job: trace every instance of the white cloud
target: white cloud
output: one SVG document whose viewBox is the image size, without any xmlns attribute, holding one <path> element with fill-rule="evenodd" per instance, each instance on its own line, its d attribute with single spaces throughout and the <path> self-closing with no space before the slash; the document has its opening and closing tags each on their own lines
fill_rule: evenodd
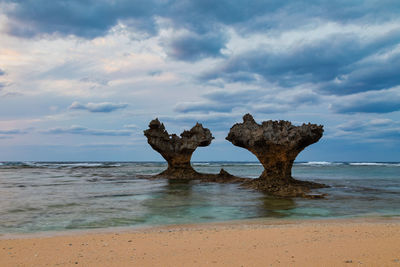
<svg viewBox="0 0 400 267">
<path fill-rule="evenodd" d="M 76 101 L 69 106 L 69 109 L 74 110 L 86 110 L 90 112 L 96 112 L 107 113 L 111 112 L 128 107 L 128 104 L 122 103 L 114 103 L 108 102 L 96 103 L 92 103 L 90 102 L 86 104 L 82 104 Z"/>
<path fill-rule="evenodd" d="M 49 134 L 73 134 L 84 135 L 105 136 L 130 136 L 133 134 L 132 131 L 128 130 L 115 130 L 95 129 L 91 129 L 86 127 L 80 126 L 78 126 L 74 125 L 76 126 L 67 127 L 63 127 L 53 128 L 43 131 L 42 132 L 42 133 Z"/>
</svg>

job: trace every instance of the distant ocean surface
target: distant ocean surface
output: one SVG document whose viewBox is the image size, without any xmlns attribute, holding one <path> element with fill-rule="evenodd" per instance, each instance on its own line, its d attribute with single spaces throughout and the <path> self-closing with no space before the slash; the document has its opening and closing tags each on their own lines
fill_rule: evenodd
<svg viewBox="0 0 400 267">
<path fill-rule="evenodd" d="M 155 180 L 139 179 L 137 175 L 146 175 L 157 174 L 166 168 L 166 164 L 149 162 L 0 162 L 0 233 L 35 232 L 39 231 L 157 225 L 208 222 L 256 218 L 307 219 L 384 216 L 389 217 L 400 216 L 400 163 L 375 163 L 301 162 L 294 165 L 293 176 L 300 179 L 324 183 L 332 187 L 316 190 L 329 195 L 324 199 L 285 199 L 273 197 L 232 184 L 200 183 L 195 181 L 187 182 L 168 180 Z M 222 168 L 237 176 L 257 178 L 261 173 L 263 168 L 259 163 L 245 162 L 200 162 L 192 164 L 199 172 L 216 173 Z"/>
</svg>

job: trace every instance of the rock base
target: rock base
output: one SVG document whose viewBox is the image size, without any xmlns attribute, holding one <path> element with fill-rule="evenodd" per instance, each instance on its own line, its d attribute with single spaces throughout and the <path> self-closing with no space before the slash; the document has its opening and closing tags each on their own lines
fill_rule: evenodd
<svg viewBox="0 0 400 267">
<path fill-rule="evenodd" d="M 307 181 L 303 181 L 292 178 L 284 182 L 281 180 L 271 181 L 267 181 L 263 178 L 258 178 L 245 181 L 242 185 L 247 188 L 249 188 L 264 192 L 271 195 L 282 197 L 294 197 L 317 198 L 323 198 L 326 194 L 316 194 L 311 192 L 312 189 L 325 188 L 329 187 L 328 185 Z"/>
<path fill-rule="evenodd" d="M 242 183 L 252 179 L 239 177 L 232 175 L 223 169 L 222 168 L 218 174 L 200 173 L 196 171 L 192 168 L 188 169 L 178 169 L 174 170 L 168 169 L 159 174 L 152 176 L 154 178 L 178 179 L 181 180 L 198 180 L 202 182 L 228 183 Z"/>
</svg>

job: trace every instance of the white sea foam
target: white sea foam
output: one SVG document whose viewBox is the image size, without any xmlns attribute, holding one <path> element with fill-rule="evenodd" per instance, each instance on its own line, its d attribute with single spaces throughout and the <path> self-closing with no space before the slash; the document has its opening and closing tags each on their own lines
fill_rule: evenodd
<svg viewBox="0 0 400 267">
<path fill-rule="evenodd" d="M 87 168 L 96 167 L 118 167 L 122 165 L 120 164 L 116 164 L 93 162 L 88 162 L 64 163 L 60 163 L 40 162 L 22 162 L 23 166 L 39 168 L 76 168 L 83 167 Z"/>
<path fill-rule="evenodd" d="M 58 166 L 63 167 L 97 167 L 106 166 L 102 163 L 91 163 L 83 162 L 81 163 L 70 163 L 58 164 Z"/>
<path fill-rule="evenodd" d="M 259 163 L 246 163 L 243 165 L 250 166 L 260 166 L 263 164 Z"/>
<path fill-rule="evenodd" d="M 69 167 L 73 168 L 78 167 L 119 167 L 122 165 L 120 164 L 116 164 L 98 163 L 88 163 L 83 162 L 81 163 L 71 163 L 59 164 L 60 167 Z"/>
<path fill-rule="evenodd" d="M 349 163 L 349 165 L 358 166 L 389 166 L 400 167 L 400 163 L 387 163 L 371 162 L 351 162 L 353 163 Z"/>
<path fill-rule="evenodd" d="M 309 161 L 311 162 L 297 163 L 295 163 L 299 165 L 316 166 L 320 166 L 337 165 L 342 165 L 343 163 L 334 162 L 320 161 Z"/>
</svg>

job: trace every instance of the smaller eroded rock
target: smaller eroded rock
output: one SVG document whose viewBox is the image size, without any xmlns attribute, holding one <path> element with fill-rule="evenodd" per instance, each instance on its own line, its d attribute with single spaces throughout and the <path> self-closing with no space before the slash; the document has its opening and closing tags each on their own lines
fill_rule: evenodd
<svg viewBox="0 0 400 267">
<path fill-rule="evenodd" d="M 197 147 L 204 147 L 209 145 L 213 138 L 209 129 L 203 127 L 201 124 L 197 123 L 192 129 L 183 131 L 179 137 L 175 134 L 169 134 L 162 123 L 157 119 L 150 121 L 149 129 L 145 130 L 144 134 L 152 148 L 161 154 L 164 159 L 168 162 L 168 168 L 159 175 L 173 178 L 188 179 L 194 179 L 203 176 L 193 169 L 190 162 L 193 153 Z"/>
</svg>

